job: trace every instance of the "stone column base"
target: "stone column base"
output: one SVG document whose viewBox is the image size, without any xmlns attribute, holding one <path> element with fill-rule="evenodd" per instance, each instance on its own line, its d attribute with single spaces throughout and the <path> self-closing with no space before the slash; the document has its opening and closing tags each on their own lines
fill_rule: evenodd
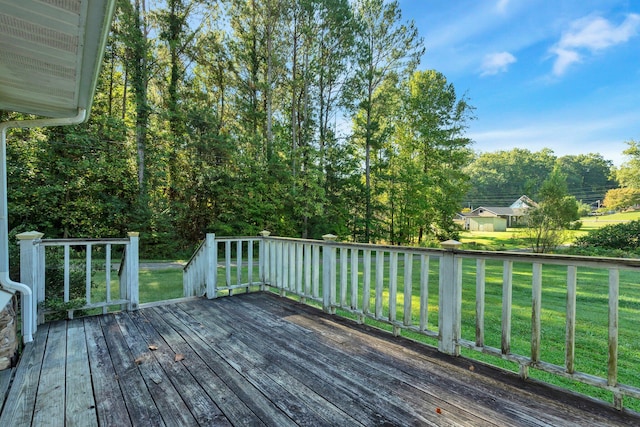
<svg viewBox="0 0 640 427">
<path fill-rule="evenodd" d="M 17 336 L 17 323 L 15 306 L 16 298 L 15 295 L 12 300 L 0 311 L 0 370 L 11 368 L 15 364 L 18 347 Z"/>
</svg>

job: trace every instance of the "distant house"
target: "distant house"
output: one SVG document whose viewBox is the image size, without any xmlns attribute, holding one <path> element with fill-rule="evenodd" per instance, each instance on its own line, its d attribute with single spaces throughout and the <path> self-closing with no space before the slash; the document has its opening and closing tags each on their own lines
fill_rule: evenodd
<svg viewBox="0 0 640 427">
<path fill-rule="evenodd" d="M 462 225 L 466 230 L 473 231 L 506 231 L 508 227 L 513 227 L 521 224 L 528 208 L 537 207 L 537 203 L 525 195 L 523 195 L 508 207 L 489 207 L 481 206 L 467 213 L 458 214 L 456 221 Z"/>
</svg>

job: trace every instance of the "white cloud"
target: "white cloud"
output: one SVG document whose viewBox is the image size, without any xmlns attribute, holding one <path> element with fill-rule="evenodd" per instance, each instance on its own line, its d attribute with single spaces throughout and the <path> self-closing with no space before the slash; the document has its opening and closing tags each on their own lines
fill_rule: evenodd
<svg viewBox="0 0 640 427">
<path fill-rule="evenodd" d="M 559 41 L 550 49 L 551 53 L 557 56 L 553 68 L 553 74 L 560 77 L 570 65 L 580 62 L 585 52 L 593 53 L 626 42 L 638 33 L 640 26 L 640 14 L 629 14 L 620 25 L 615 26 L 609 21 L 599 16 L 590 16 L 573 21 L 569 29 L 563 33 Z"/>
<path fill-rule="evenodd" d="M 516 62 L 517 60 L 514 55 L 510 53 L 505 51 L 506 52 L 493 53 L 485 56 L 481 67 L 482 71 L 481 75 L 484 76 L 489 75 L 493 75 L 497 74 L 501 72 L 506 72 L 509 65 Z"/>
</svg>

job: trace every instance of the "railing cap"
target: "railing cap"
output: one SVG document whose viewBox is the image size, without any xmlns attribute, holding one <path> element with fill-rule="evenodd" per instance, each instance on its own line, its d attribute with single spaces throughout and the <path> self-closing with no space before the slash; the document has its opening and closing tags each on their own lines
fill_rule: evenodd
<svg viewBox="0 0 640 427">
<path fill-rule="evenodd" d="M 130 237 L 139 237 L 140 232 L 135 232 L 131 231 L 133 232 L 129 232 L 126 234 Z"/>
<path fill-rule="evenodd" d="M 337 237 L 336 235 L 330 234 L 326 234 L 322 236 L 323 240 L 328 241 L 336 241 Z"/>
<path fill-rule="evenodd" d="M 460 242 L 452 239 L 448 239 L 450 240 L 440 242 L 440 244 L 444 249 L 453 250 L 459 248 L 463 244 Z"/>
<path fill-rule="evenodd" d="M 28 232 L 24 232 L 16 235 L 17 240 L 34 240 L 41 239 L 44 235 L 45 234 L 40 232 L 34 231 L 30 231 Z"/>
<path fill-rule="evenodd" d="M 267 230 L 263 230 L 257 234 L 261 235 L 263 237 L 268 237 L 271 233 L 271 232 Z"/>
</svg>

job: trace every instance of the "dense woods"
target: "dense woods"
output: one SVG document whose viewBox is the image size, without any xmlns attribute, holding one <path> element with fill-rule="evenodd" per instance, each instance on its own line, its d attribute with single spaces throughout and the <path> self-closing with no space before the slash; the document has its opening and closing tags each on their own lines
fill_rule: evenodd
<svg viewBox="0 0 640 427">
<path fill-rule="evenodd" d="M 551 151 L 532 153 L 526 150 L 477 155 L 464 132 L 476 113 L 468 98 L 459 94 L 442 73 L 418 68 L 425 47 L 413 23 L 403 18 L 398 2 L 377 0 L 167 0 L 162 2 L 119 0 L 90 121 L 80 126 L 35 130 L 15 130 L 8 136 L 10 225 L 14 232 L 36 229 L 51 237 L 118 237 L 131 230 L 140 231 L 145 256 L 165 256 L 187 251 L 207 232 L 229 235 L 254 235 L 264 228 L 278 235 L 318 238 L 328 232 L 347 240 L 415 244 L 456 235 L 452 216 L 466 204 L 507 205 L 523 194 L 533 195 L 557 164 L 566 172 L 570 194 L 602 198 L 607 189 L 617 186 L 610 177 L 611 163 L 598 155 L 555 157 Z M 0 112 L 1 120 L 21 118 L 17 113 Z"/>
</svg>

